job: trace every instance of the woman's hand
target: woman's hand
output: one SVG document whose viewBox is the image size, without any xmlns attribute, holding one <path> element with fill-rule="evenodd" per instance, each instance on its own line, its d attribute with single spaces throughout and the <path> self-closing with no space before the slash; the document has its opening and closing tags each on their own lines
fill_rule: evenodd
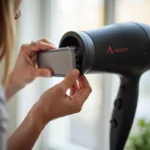
<svg viewBox="0 0 150 150">
<path fill-rule="evenodd" d="M 8 150 L 28 150 L 33 148 L 33 146 L 47 123 L 52 120 L 60 117 L 77 113 L 80 111 L 85 101 L 88 97 L 91 92 L 91 88 L 87 80 L 84 76 L 79 77 L 79 71 L 77 70 L 73 70 L 72 72 L 68 74 L 64 80 L 62 82 L 46 91 L 40 98 L 40 100 L 35 104 L 19 127 L 17 129 L 8 140 Z M 69 88 L 71 91 L 70 95 L 67 95 L 66 92 Z"/>
<path fill-rule="evenodd" d="M 37 77 L 51 77 L 52 75 L 52 71 L 48 69 L 43 69 L 37 68 L 37 52 L 41 50 L 44 50 L 55 49 L 54 45 L 51 44 L 48 40 L 44 39 L 36 42 L 34 43 L 36 44 L 26 44 L 22 45 L 18 56 L 17 58 L 15 67 L 10 76 L 9 79 L 8 83 L 6 87 L 6 95 L 8 99 L 15 93 L 23 87 L 32 81 Z"/>
<path fill-rule="evenodd" d="M 20 85 L 20 86 L 24 86 L 32 81 L 37 77 L 51 77 L 52 75 L 52 74 L 51 70 L 45 69 L 41 69 L 37 68 L 37 52 L 41 50 L 44 50 L 55 49 L 54 45 L 53 45 L 45 39 L 38 41 L 32 44 L 25 44 L 21 46 L 21 49 L 19 54 L 17 60 L 15 67 L 12 73 L 11 72 L 11 77 L 14 83 L 16 83 Z"/>
<path fill-rule="evenodd" d="M 40 99 L 34 106 L 31 110 L 31 115 L 33 119 L 30 120 L 35 120 L 37 121 L 39 125 L 44 126 L 51 120 L 68 115 L 76 113 L 78 113 L 81 109 L 86 99 L 87 99 L 91 92 L 91 88 L 85 76 L 84 75 L 80 77 L 79 76 L 79 71 L 77 70 L 73 70 L 72 72 L 68 74 L 64 80 L 60 83 L 46 91 L 40 98 Z M 68 96 L 66 93 L 68 89 L 70 89 L 70 93 Z"/>
</svg>

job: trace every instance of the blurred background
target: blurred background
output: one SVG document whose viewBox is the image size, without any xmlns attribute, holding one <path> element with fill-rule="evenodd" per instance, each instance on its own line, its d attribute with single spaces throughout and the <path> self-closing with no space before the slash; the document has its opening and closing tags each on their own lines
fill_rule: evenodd
<svg viewBox="0 0 150 150">
<path fill-rule="evenodd" d="M 150 25 L 150 0 L 31 0 L 24 0 L 21 7 L 22 15 L 17 24 L 18 33 L 17 46 L 13 59 L 14 63 L 20 46 L 24 43 L 26 43 L 43 38 L 47 38 L 58 47 L 59 42 L 64 33 L 71 30 L 79 31 L 99 28 L 109 24 L 131 21 L 142 22 Z M 109 150 L 109 123 L 114 102 L 120 82 L 119 78 L 115 75 L 105 74 L 99 75 L 86 75 L 93 89 L 93 92 L 85 104 L 82 111 L 78 114 L 63 118 L 50 122 L 40 136 L 33 150 Z M 146 72 L 142 77 L 140 83 L 140 90 L 138 106 L 135 119 L 126 148 L 128 150 L 146 150 L 150 149 L 150 132 L 149 124 L 150 116 L 150 72 Z M 22 121 L 32 106 L 39 98 L 44 91 L 62 80 L 63 79 L 54 77 L 50 79 L 45 79 L 39 78 L 22 90 L 9 102 L 7 106 L 10 118 L 9 121 L 9 130 L 8 137 Z"/>
</svg>

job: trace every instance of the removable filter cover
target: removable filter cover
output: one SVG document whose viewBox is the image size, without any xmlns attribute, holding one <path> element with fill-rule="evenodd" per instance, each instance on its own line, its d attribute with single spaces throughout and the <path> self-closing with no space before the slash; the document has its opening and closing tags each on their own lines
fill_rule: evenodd
<svg viewBox="0 0 150 150">
<path fill-rule="evenodd" d="M 53 71 L 53 75 L 56 76 L 64 77 L 65 76 L 71 71 L 74 69 L 76 69 L 76 66 L 75 53 L 73 48 L 65 47 L 67 48 L 60 48 L 55 50 L 41 51 L 38 55 L 38 67 L 41 68 L 48 68 L 52 70 Z"/>
</svg>

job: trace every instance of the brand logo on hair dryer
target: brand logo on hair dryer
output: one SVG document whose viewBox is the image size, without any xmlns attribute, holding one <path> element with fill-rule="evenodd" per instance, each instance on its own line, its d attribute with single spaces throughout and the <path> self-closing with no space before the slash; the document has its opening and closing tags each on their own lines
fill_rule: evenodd
<svg viewBox="0 0 150 150">
<path fill-rule="evenodd" d="M 108 54 L 121 53 L 128 52 L 128 48 L 119 48 L 113 49 L 110 45 L 107 51 L 107 55 Z"/>
</svg>

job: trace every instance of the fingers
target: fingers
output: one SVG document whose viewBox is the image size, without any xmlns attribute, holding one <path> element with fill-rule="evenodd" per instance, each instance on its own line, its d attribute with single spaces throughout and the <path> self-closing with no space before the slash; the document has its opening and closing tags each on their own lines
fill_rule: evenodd
<svg viewBox="0 0 150 150">
<path fill-rule="evenodd" d="M 79 71 L 76 69 L 74 70 L 68 74 L 65 78 L 59 85 L 64 91 L 66 91 L 70 88 L 75 84 L 77 79 L 78 79 L 79 75 Z"/>
<path fill-rule="evenodd" d="M 34 68 L 33 71 L 34 77 L 52 77 L 52 71 L 47 69 L 45 69 L 39 68 L 41 69 L 37 68 Z"/>
<path fill-rule="evenodd" d="M 36 52 L 42 50 L 54 49 L 56 48 L 52 45 L 44 42 L 39 41 L 41 42 L 38 42 L 34 44 L 26 44 L 22 45 L 21 49 L 26 52 L 28 50 L 35 51 Z"/>
<path fill-rule="evenodd" d="M 79 84 L 77 80 L 76 82 L 70 89 L 70 95 L 73 96 L 76 92 L 77 91 L 79 90 Z"/>
<path fill-rule="evenodd" d="M 89 96 L 92 91 L 92 90 L 85 76 L 84 75 L 82 76 L 77 80 L 79 81 L 80 91 L 74 95 L 72 97 L 73 101 L 79 106 L 82 107 L 82 106 L 86 100 Z"/>
<path fill-rule="evenodd" d="M 31 50 L 36 52 L 41 50 L 45 50 L 56 49 L 56 48 L 49 40 L 45 39 L 42 39 L 32 44 L 23 44 L 21 48 L 23 51 Z"/>
<path fill-rule="evenodd" d="M 78 79 L 81 90 L 83 88 L 91 88 L 87 79 L 83 74 L 82 77 L 81 75 L 79 79 Z"/>
<path fill-rule="evenodd" d="M 42 39 L 38 41 L 39 43 L 39 41 L 51 44 L 52 45 L 55 47 L 54 44 L 53 44 L 47 39 Z"/>
<path fill-rule="evenodd" d="M 83 99 L 84 102 L 84 98 L 86 100 L 89 95 L 92 91 L 92 90 L 88 81 L 84 75 L 82 76 L 78 79 L 80 88 L 81 89 L 79 94 L 80 94 Z"/>
<path fill-rule="evenodd" d="M 34 44 L 36 45 L 32 44 L 34 45 L 31 44 L 31 46 L 34 51 L 45 50 L 51 49 L 55 49 L 55 47 L 51 44 L 45 42 L 39 41 Z"/>
<path fill-rule="evenodd" d="M 35 43 L 39 44 L 37 43 L 45 43 L 51 46 L 53 48 L 51 49 L 56 49 L 56 47 L 47 39 L 42 39 L 40 40 L 39 40 Z M 45 50 L 44 48 L 43 50 Z"/>
</svg>

